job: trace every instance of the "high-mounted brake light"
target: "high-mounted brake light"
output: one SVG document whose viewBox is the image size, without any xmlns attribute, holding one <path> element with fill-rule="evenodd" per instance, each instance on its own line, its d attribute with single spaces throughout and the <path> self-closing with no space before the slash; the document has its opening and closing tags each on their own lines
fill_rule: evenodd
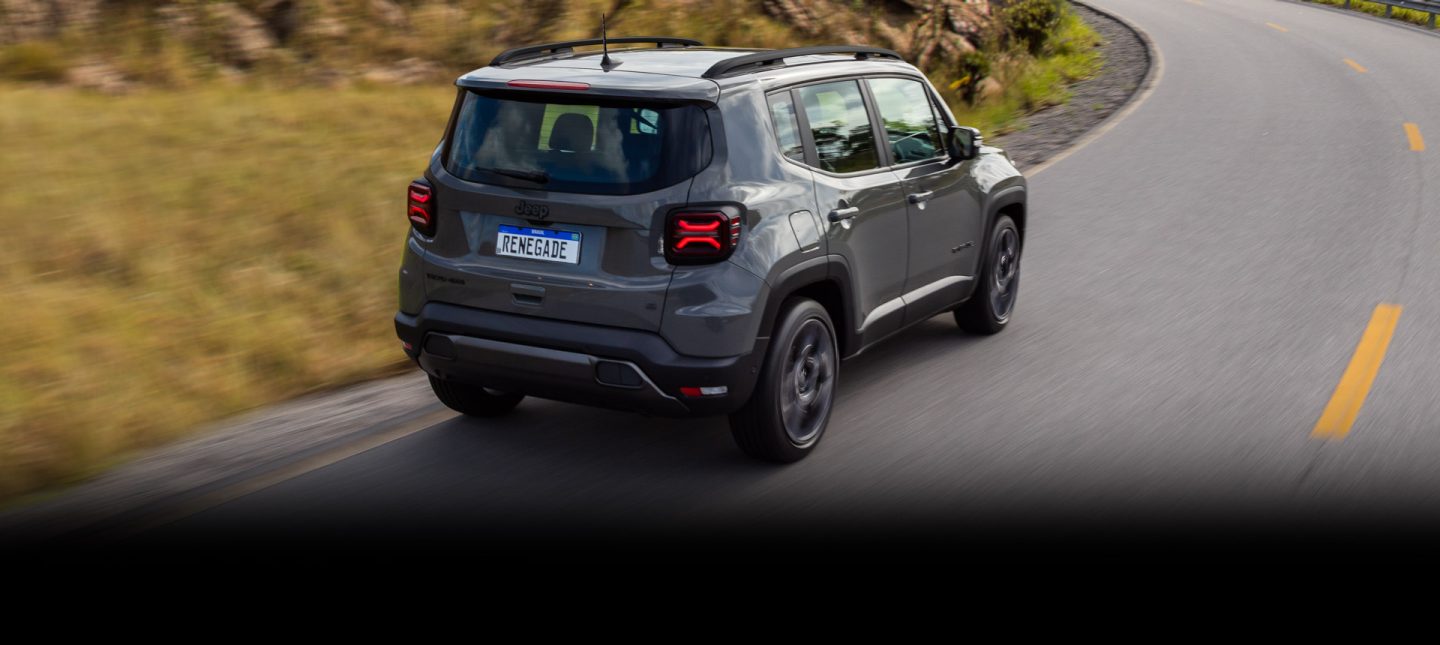
<svg viewBox="0 0 1440 645">
<path fill-rule="evenodd" d="M 740 235 L 740 216 L 728 208 L 712 210 L 679 211 L 670 214 L 667 219 L 664 250 L 667 261 L 673 264 L 701 264 L 719 261 L 729 257 L 738 244 Z"/>
<path fill-rule="evenodd" d="M 533 80 L 513 80 L 508 82 L 506 86 L 519 88 L 570 91 L 584 91 L 590 88 L 589 83 L 577 82 Z"/>
<path fill-rule="evenodd" d="M 432 187 L 424 180 L 416 180 L 411 183 L 408 190 L 407 209 L 407 216 L 415 230 L 425 236 L 433 236 L 435 232 L 435 213 Z"/>
</svg>

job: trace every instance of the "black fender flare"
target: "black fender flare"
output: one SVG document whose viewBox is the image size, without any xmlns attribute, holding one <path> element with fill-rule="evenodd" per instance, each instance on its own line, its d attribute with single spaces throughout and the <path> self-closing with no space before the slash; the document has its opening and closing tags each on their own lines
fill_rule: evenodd
<svg viewBox="0 0 1440 645">
<path fill-rule="evenodd" d="M 769 289 L 764 306 L 757 340 L 768 339 L 773 330 L 782 305 L 794 294 L 810 286 L 823 283 L 832 283 L 839 294 L 839 305 L 844 314 L 844 319 L 835 321 L 843 356 L 849 356 L 855 352 L 859 337 L 856 327 L 858 318 L 852 293 L 851 269 L 842 255 L 826 254 L 801 261 L 782 271 L 771 280 L 767 281 Z"/>
<path fill-rule="evenodd" d="M 990 198 L 986 213 L 984 233 L 988 237 L 991 227 L 1002 209 L 1015 204 L 1019 204 L 1023 206 L 1027 204 L 1027 187 L 1022 184 L 1013 184 L 995 192 Z M 1016 222 L 1021 234 L 1021 241 L 1023 245 L 1027 222 Z"/>
</svg>

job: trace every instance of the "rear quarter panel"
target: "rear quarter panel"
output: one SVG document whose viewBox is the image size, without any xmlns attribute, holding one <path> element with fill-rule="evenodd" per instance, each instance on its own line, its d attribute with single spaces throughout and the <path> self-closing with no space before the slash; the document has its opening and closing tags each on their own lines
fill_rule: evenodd
<svg viewBox="0 0 1440 645">
<path fill-rule="evenodd" d="M 760 328 L 765 302 L 778 277 L 796 264 L 825 254 L 820 222 L 815 216 L 814 181 L 810 171 L 785 159 L 780 153 L 771 124 L 768 105 L 758 83 L 726 88 L 710 121 L 715 142 L 715 158 L 707 169 L 695 177 L 691 190 L 689 204 L 730 203 L 743 205 L 742 240 L 731 259 L 719 264 L 677 268 L 672 276 L 661 332 L 679 352 L 698 356 L 733 356 L 751 351 L 757 338 L 769 332 Z"/>
</svg>

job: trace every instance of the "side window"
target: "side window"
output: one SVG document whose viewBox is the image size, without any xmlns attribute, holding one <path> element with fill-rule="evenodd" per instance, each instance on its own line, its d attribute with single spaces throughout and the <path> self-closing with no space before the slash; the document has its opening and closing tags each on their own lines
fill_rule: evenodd
<svg viewBox="0 0 1440 645">
<path fill-rule="evenodd" d="M 659 114 L 657 111 L 648 109 L 641 109 L 634 112 L 634 116 L 632 120 L 631 133 L 635 133 L 652 135 L 657 134 L 658 130 L 657 123 L 659 119 Z"/>
<path fill-rule="evenodd" d="M 934 95 L 930 96 L 930 107 L 936 121 L 938 131 L 940 136 L 941 148 L 948 155 L 947 143 L 949 135 L 952 129 L 951 125 L 947 120 L 945 108 L 939 103 Z"/>
<path fill-rule="evenodd" d="M 932 97 L 930 101 L 930 106 L 936 120 L 942 143 L 945 141 L 945 137 L 951 129 L 951 125 L 947 122 L 944 108 Z"/>
<path fill-rule="evenodd" d="M 928 94 L 920 81 L 897 78 L 873 78 L 868 81 L 883 123 L 887 140 L 895 163 L 899 164 L 930 159 L 946 154 Z"/>
<path fill-rule="evenodd" d="M 796 113 L 789 90 L 769 95 L 768 101 L 778 143 L 783 155 L 788 158 L 801 163 L 805 162 L 803 145 Z"/>
<path fill-rule="evenodd" d="M 857 81 L 852 80 L 800 87 L 798 91 L 811 129 L 820 166 L 827 171 L 839 173 L 857 172 L 878 167 L 878 155 L 870 122 Z"/>
</svg>

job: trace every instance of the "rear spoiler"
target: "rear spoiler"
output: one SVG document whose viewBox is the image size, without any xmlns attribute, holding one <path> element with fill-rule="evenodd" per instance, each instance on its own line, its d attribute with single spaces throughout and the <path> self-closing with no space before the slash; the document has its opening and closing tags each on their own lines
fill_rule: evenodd
<svg viewBox="0 0 1440 645">
<path fill-rule="evenodd" d="M 715 103 L 719 97 L 719 85 L 712 80 L 668 75 L 547 66 L 540 68 L 491 66 L 474 71 L 459 78 L 455 84 L 461 88 L 483 91 L 532 92 L 577 99 L 592 98 L 642 99 L 657 102 L 698 102 Z M 585 84 L 589 87 L 573 89 L 543 88 L 546 82 L 554 84 Z M 520 83 L 530 82 L 535 88 L 513 85 L 512 81 Z"/>
</svg>

